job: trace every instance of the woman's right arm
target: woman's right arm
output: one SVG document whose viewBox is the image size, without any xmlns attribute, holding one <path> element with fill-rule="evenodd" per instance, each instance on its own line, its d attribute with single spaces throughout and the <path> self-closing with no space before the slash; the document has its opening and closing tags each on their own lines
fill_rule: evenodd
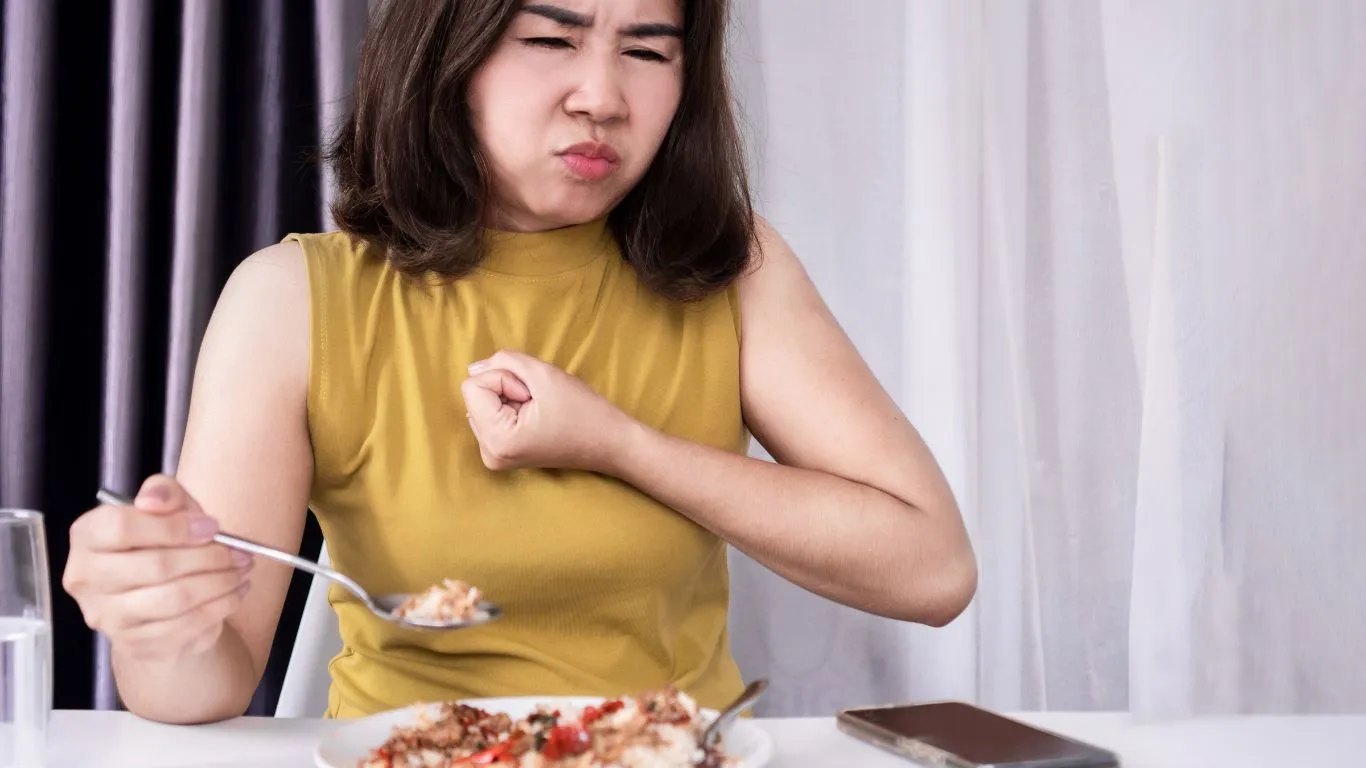
<svg viewBox="0 0 1366 768">
<path fill-rule="evenodd" d="M 88 623 L 110 636 L 115 676 L 123 703 L 142 718 L 171 723 L 211 722 L 243 714 L 262 676 L 293 570 L 259 557 L 246 575 L 232 569 L 232 552 L 194 537 L 189 523 L 206 515 L 225 531 L 289 552 L 299 551 L 314 466 L 306 413 L 309 358 L 309 298 L 306 268 L 300 246 L 290 243 L 268 247 L 245 260 L 227 282 L 208 326 L 198 356 L 185 435 L 175 479 L 157 475 L 144 482 L 134 508 L 96 507 L 72 526 L 72 553 L 63 584 L 79 601 Z"/>
</svg>

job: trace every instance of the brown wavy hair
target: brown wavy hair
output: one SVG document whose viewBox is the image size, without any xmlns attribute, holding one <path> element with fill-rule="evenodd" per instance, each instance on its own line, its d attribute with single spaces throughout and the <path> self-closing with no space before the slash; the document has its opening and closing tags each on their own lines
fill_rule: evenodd
<svg viewBox="0 0 1366 768">
<path fill-rule="evenodd" d="M 372 20 L 361 50 L 352 109 L 325 152 L 340 187 L 330 210 L 340 229 L 378 249 L 402 274 L 456 279 L 470 272 L 484 258 L 484 231 L 490 210 L 490 179 L 473 130 L 466 95 L 472 75 L 496 47 L 523 4 L 522 0 L 387 0 Z M 683 83 L 679 106 L 656 157 L 640 181 L 610 213 L 607 220 L 623 254 L 645 284 L 663 296 L 680 301 L 700 300 L 731 284 L 748 267 L 755 240 L 755 225 L 742 142 L 736 122 L 724 52 L 729 0 L 684 0 Z"/>
</svg>

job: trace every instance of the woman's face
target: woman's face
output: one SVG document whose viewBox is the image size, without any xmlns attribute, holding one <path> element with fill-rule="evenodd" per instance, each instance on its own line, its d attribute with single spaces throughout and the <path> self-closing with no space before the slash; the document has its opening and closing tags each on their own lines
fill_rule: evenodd
<svg viewBox="0 0 1366 768">
<path fill-rule="evenodd" d="M 663 141 L 679 103 L 683 73 L 681 0 L 530 0 L 524 3 L 505 35 L 471 80 L 469 99 L 474 128 L 493 180 L 493 226 L 506 230 L 537 231 L 586 222 L 608 213 L 643 176 Z"/>
</svg>

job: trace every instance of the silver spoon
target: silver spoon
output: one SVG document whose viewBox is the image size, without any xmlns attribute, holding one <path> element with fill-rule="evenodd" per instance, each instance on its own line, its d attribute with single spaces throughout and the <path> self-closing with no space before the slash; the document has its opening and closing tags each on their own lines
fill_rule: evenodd
<svg viewBox="0 0 1366 768">
<path fill-rule="evenodd" d="M 735 701 L 719 713 L 706 730 L 701 738 L 701 746 L 706 749 L 712 749 L 717 745 L 723 733 L 738 716 L 760 698 L 768 686 L 768 681 L 762 678 L 751 682 Z"/>
<path fill-rule="evenodd" d="M 249 540 L 219 532 L 213 537 L 213 541 L 224 546 L 250 554 L 262 556 L 338 583 L 351 592 L 373 613 L 381 618 L 409 628 L 449 630 L 475 627 L 497 619 L 502 615 L 501 606 L 482 600 L 474 617 L 463 621 L 446 621 L 396 616 L 395 611 L 411 595 L 400 593 L 373 597 L 354 580 L 328 567 Z M 133 501 L 101 488 L 95 496 L 101 503 L 113 506 L 133 506 Z"/>
</svg>

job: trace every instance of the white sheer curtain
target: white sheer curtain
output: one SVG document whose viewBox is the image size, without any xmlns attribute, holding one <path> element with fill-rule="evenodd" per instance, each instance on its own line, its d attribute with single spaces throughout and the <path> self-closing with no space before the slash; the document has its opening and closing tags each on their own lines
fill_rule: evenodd
<svg viewBox="0 0 1366 768">
<path fill-rule="evenodd" d="M 966 615 L 945 630 L 930 630 L 877 619 L 821 601 L 736 555 L 733 646 L 746 673 L 776 682 L 762 712 L 813 715 L 841 705 L 953 697 L 1004 709 L 1125 709 L 1146 714 L 1366 710 L 1366 516 L 1366 5 L 1355 0 L 1087 0 L 739 0 L 733 57 L 754 144 L 761 209 L 795 247 L 845 328 L 936 450 L 960 499 L 982 564 L 979 597 Z"/>
</svg>

